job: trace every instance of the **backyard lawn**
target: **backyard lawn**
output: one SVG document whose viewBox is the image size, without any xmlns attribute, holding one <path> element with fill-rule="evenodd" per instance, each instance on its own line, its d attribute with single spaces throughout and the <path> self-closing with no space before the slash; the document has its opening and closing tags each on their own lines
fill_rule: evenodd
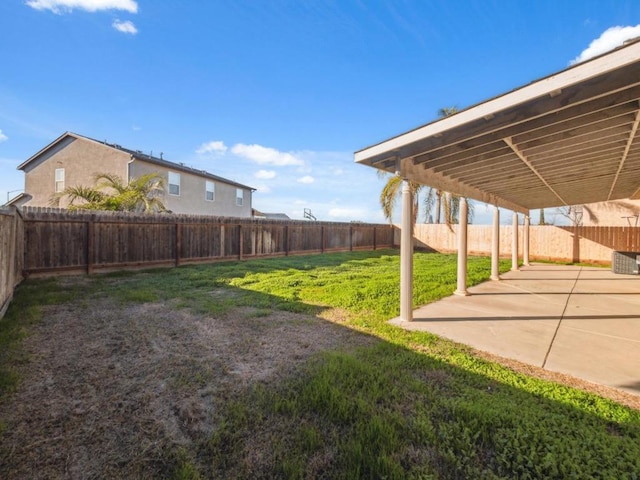
<svg viewBox="0 0 640 480">
<path fill-rule="evenodd" d="M 640 399 L 611 392 L 610 399 L 594 394 L 586 383 L 512 362 L 497 363 L 487 355 L 425 333 L 404 331 L 387 323 L 399 310 L 399 255 L 394 249 L 231 262 L 157 270 L 25 281 L 18 289 L 0 328 L 0 471 L 6 479 L 37 478 L 429 478 L 456 479 L 479 478 L 595 478 L 640 479 Z M 416 252 L 414 305 L 424 304 L 451 294 L 456 288 L 456 256 Z M 489 258 L 469 257 L 469 286 L 485 280 L 491 275 Z"/>
</svg>

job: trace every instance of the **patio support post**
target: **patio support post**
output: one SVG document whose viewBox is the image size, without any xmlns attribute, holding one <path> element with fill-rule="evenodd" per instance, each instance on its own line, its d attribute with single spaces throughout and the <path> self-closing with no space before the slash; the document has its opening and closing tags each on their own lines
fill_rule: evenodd
<svg viewBox="0 0 640 480">
<path fill-rule="evenodd" d="M 457 288 L 454 294 L 464 296 L 469 295 L 469 294 L 466 288 L 467 272 L 467 249 L 468 204 L 466 197 L 460 197 L 459 214 L 458 237 L 457 279 Z"/>
<path fill-rule="evenodd" d="M 518 214 L 514 210 L 513 215 L 513 224 L 512 247 L 512 266 L 511 271 L 518 271 Z"/>
<path fill-rule="evenodd" d="M 402 183 L 402 211 L 400 256 L 401 264 L 400 280 L 401 284 L 400 289 L 400 318 L 404 321 L 413 321 L 413 305 L 412 301 L 413 293 L 413 231 L 412 208 L 413 204 L 412 193 L 408 182 L 405 178 Z"/>
<path fill-rule="evenodd" d="M 529 215 L 525 215 L 524 220 L 523 243 L 523 265 L 529 266 L 529 247 L 530 219 Z"/>
<path fill-rule="evenodd" d="M 493 214 L 493 224 L 492 241 L 491 264 L 491 280 L 500 280 L 499 271 L 499 255 L 500 233 L 500 215 L 499 208 L 495 204 Z"/>
</svg>

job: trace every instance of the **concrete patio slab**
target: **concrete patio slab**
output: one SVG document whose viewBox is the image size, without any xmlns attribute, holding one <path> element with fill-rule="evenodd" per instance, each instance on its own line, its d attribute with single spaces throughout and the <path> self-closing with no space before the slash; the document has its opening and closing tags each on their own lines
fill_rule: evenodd
<svg viewBox="0 0 640 480">
<path fill-rule="evenodd" d="M 414 310 L 414 322 L 405 322 L 397 318 L 390 322 L 405 329 L 426 331 L 488 352 L 640 395 L 640 276 L 620 275 L 605 269 L 573 266 L 532 265 L 502 275 L 500 281 L 489 281 L 469 289 L 470 297 L 452 296 Z"/>
</svg>

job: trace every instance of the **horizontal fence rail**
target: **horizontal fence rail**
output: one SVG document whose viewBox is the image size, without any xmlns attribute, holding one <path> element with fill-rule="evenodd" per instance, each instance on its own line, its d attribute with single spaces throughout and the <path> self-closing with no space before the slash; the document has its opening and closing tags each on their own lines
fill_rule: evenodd
<svg viewBox="0 0 640 480">
<path fill-rule="evenodd" d="M 49 273 L 59 271 L 83 270 L 90 273 L 100 269 L 115 269 L 123 267 L 141 267 L 289 255 L 384 248 L 393 246 L 393 229 L 390 225 L 354 223 L 317 222 L 158 214 L 133 214 L 114 212 L 73 211 L 44 208 L 23 208 L 25 239 L 24 270 L 28 273 Z"/>
</svg>

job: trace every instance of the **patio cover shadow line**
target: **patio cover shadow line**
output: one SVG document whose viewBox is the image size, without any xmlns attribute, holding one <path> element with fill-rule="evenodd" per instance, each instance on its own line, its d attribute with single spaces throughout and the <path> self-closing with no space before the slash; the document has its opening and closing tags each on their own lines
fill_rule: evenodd
<svg viewBox="0 0 640 480">
<path fill-rule="evenodd" d="M 475 316 L 463 317 L 449 317 L 423 318 L 415 317 L 412 322 L 406 322 L 406 323 L 429 322 L 440 323 L 470 321 L 504 321 L 515 320 L 519 321 L 534 320 L 557 320 L 561 318 L 561 315 L 545 315 L 543 316 L 499 316 L 479 317 Z M 629 315 L 564 315 L 561 320 L 600 320 L 623 319 L 636 319 L 640 320 L 640 315 Z"/>
<path fill-rule="evenodd" d="M 640 379 L 639 381 L 631 383 L 617 385 L 618 388 L 624 388 L 628 389 L 637 390 L 639 393 L 640 391 Z"/>
<path fill-rule="evenodd" d="M 629 295 L 638 296 L 638 292 L 599 292 L 595 291 L 591 292 L 576 292 L 569 294 L 569 292 L 546 292 L 542 291 L 510 292 L 474 292 L 471 290 L 470 292 L 472 296 L 496 296 L 519 295 L 571 295 L 571 297 L 584 295 L 593 296 Z"/>
<path fill-rule="evenodd" d="M 563 281 L 565 282 L 575 280 L 575 277 L 551 278 L 533 278 L 501 277 L 500 281 L 506 284 L 513 282 L 537 282 L 542 281 L 559 282 Z M 590 281 L 616 281 L 637 282 L 639 279 L 637 275 L 627 275 L 629 276 L 626 278 L 595 277 L 587 276 L 581 277 L 579 281 L 581 282 Z"/>
</svg>

